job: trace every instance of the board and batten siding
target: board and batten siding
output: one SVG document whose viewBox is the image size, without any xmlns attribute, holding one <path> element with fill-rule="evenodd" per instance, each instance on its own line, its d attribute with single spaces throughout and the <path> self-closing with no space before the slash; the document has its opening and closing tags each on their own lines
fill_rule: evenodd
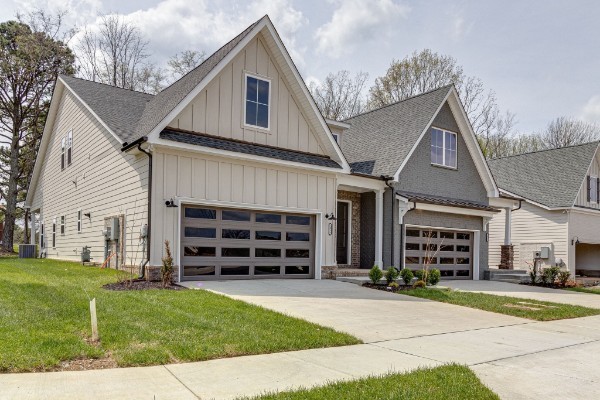
<svg viewBox="0 0 600 400">
<path fill-rule="evenodd" d="M 178 243 L 178 223 L 180 208 L 166 208 L 165 200 L 180 198 L 184 202 L 200 204 L 207 201 L 215 206 L 231 207 L 242 206 L 250 208 L 256 206 L 284 212 L 309 211 L 313 214 L 319 212 L 323 214 L 335 212 L 336 206 L 337 184 L 335 175 L 247 161 L 240 161 L 180 151 L 175 151 L 156 148 L 153 159 L 153 200 L 151 265 L 159 265 L 164 252 L 164 241 L 168 240 L 172 243 Z M 321 265 L 335 265 L 334 246 L 334 236 L 328 234 L 329 221 L 323 218 L 322 237 Z M 178 246 L 173 246 L 174 255 L 179 252 Z"/>
<path fill-rule="evenodd" d="M 592 202 L 588 201 L 587 194 L 587 176 L 592 176 L 596 178 L 600 177 L 600 152 L 596 152 L 595 156 L 585 177 L 575 201 L 575 205 L 577 206 L 596 209 L 600 209 L 600 202 Z"/>
<path fill-rule="evenodd" d="M 102 234 L 105 217 L 125 215 L 126 246 L 124 251 L 125 263 L 129 265 L 138 265 L 145 259 L 139 237 L 141 227 L 147 223 L 147 201 L 148 159 L 144 156 L 127 155 L 121 152 L 121 145 L 94 117 L 69 90 L 65 89 L 62 95 L 47 151 L 43 160 L 42 171 L 32 201 L 32 211 L 39 210 L 45 226 L 45 238 L 47 257 L 52 258 L 79 261 L 82 247 L 87 246 L 91 247 L 92 262 L 104 262 L 104 238 Z M 72 164 L 61 171 L 61 140 L 70 129 L 73 133 L 73 155 Z M 77 231 L 77 210 L 91 214 L 91 218 L 82 217 L 82 232 Z M 56 247 L 52 249 L 52 220 L 57 219 Z M 60 234 L 60 216 L 65 216 L 65 235 Z M 35 242 L 39 244 L 39 235 Z"/>
<path fill-rule="evenodd" d="M 262 39 L 262 35 L 258 35 L 223 69 L 169 125 L 170 127 L 255 143 L 318 154 L 325 154 L 315 133 L 309 126 L 307 120 L 290 89 L 285 77 L 277 67 L 275 58 L 271 55 Z M 244 126 L 245 89 L 245 73 L 254 74 L 270 80 L 270 130 L 255 129 Z"/>
<path fill-rule="evenodd" d="M 523 200 L 521 209 L 512 212 L 511 219 L 511 241 L 514 246 L 514 269 L 528 269 L 533 260 L 533 252 L 548 245 L 552 251 L 551 258 L 546 264 L 553 264 L 558 257 L 567 264 L 569 263 L 568 232 L 568 213 L 562 210 L 550 211 L 524 201 Z M 500 247 L 504 242 L 504 210 L 492 218 L 489 225 L 490 240 L 489 245 L 489 266 L 496 269 L 500 263 Z"/>
</svg>

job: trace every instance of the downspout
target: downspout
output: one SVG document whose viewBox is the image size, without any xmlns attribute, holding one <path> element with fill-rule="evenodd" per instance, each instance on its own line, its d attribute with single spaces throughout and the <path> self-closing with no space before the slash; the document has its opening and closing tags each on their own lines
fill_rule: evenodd
<svg viewBox="0 0 600 400">
<path fill-rule="evenodd" d="M 141 265 L 140 279 L 144 279 L 146 266 L 150 262 L 151 242 L 151 231 L 152 209 L 152 179 L 153 161 L 152 154 L 141 147 L 142 143 L 146 141 L 145 139 L 137 144 L 137 149 L 148 156 L 148 187 L 147 210 L 147 220 L 146 243 L 146 259 L 142 266 Z"/>
<path fill-rule="evenodd" d="M 390 254 L 391 256 L 390 261 L 392 266 L 394 266 L 394 256 L 395 250 L 394 252 L 395 238 L 394 219 L 395 191 L 394 187 L 388 182 L 394 179 L 392 177 L 388 177 L 381 175 L 381 179 L 385 181 L 385 185 L 391 190 L 391 222 L 392 220 L 391 229 L 391 241 Z"/>
</svg>

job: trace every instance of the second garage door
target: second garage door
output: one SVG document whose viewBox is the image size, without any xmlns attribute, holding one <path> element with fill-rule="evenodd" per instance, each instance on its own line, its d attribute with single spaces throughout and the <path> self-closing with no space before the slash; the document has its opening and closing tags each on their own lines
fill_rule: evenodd
<svg viewBox="0 0 600 400">
<path fill-rule="evenodd" d="M 436 268 L 440 270 L 443 279 L 472 279 L 473 232 L 469 232 L 410 227 L 407 227 L 405 238 L 405 267 L 414 270 L 422 269 L 427 260 L 430 259 L 430 268 Z"/>
<path fill-rule="evenodd" d="M 232 209 L 191 206 L 184 206 L 182 216 L 181 248 L 182 272 L 182 280 L 215 279 L 286 278 L 314 278 L 315 240 L 315 216 L 306 215 Z"/>
</svg>

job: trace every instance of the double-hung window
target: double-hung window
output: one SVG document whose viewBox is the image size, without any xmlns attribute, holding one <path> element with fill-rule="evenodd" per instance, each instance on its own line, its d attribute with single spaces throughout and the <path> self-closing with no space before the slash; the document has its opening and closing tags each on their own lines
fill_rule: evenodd
<svg viewBox="0 0 600 400">
<path fill-rule="evenodd" d="M 245 115 L 245 125 L 265 129 L 269 129 L 269 121 L 270 85 L 270 81 L 250 75 L 246 75 Z"/>
<path fill-rule="evenodd" d="M 588 176 L 588 201 L 593 203 L 597 203 L 599 202 L 600 194 L 600 180 L 598 177 L 592 176 Z"/>
<path fill-rule="evenodd" d="M 82 232 L 82 210 L 78 210 L 77 213 L 77 231 L 78 233 Z"/>
<path fill-rule="evenodd" d="M 55 248 L 56 246 L 56 225 L 57 221 L 55 217 L 53 220 L 52 227 L 52 248 Z"/>
<path fill-rule="evenodd" d="M 66 142 L 66 161 L 67 159 L 66 166 L 71 165 L 72 159 L 73 136 L 73 134 L 72 130 L 70 130 L 67 135 Z"/>
<path fill-rule="evenodd" d="M 457 168 L 457 137 L 456 133 L 436 128 L 431 128 L 431 163 L 437 165 L 453 168 Z"/>
<path fill-rule="evenodd" d="M 43 220 L 40 224 L 40 248 L 45 248 L 45 239 L 44 224 Z"/>
<path fill-rule="evenodd" d="M 60 217 L 60 231 L 61 235 L 64 235 L 65 233 L 65 217 L 64 215 Z"/>
<path fill-rule="evenodd" d="M 61 169 L 64 169 L 66 165 L 66 158 L 65 160 L 66 152 L 66 138 L 63 137 L 61 141 Z"/>
<path fill-rule="evenodd" d="M 73 133 L 71 129 L 61 140 L 61 170 L 70 165 L 71 165 L 72 161 L 73 134 Z"/>
</svg>

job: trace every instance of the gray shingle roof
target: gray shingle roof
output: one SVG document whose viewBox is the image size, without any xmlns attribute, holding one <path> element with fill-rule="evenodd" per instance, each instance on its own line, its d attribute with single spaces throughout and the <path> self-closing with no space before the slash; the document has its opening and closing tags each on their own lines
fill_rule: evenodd
<svg viewBox="0 0 600 400">
<path fill-rule="evenodd" d="M 125 89 L 64 75 L 59 76 L 93 111 L 116 135 L 124 141 L 131 137 L 134 129 L 141 117 L 147 104 L 154 96 L 149 94 Z"/>
<path fill-rule="evenodd" d="M 417 141 L 419 137 L 431 120 L 453 86 L 448 85 L 369 112 L 364 113 L 344 121 L 352 125 L 345 131 L 341 143 L 342 150 L 354 172 L 376 176 L 393 176 Z"/>
<path fill-rule="evenodd" d="M 396 193 L 403 197 L 407 198 L 410 201 L 448 206 L 475 209 L 480 210 L 497 212 L 498 210 L 485 204 L 466 200 L 456 199 L 432 195 L 409 192 L 397 191 Z"/>
<path fill-rule="evenodd" d="M 332 168 L 343 168 L 329 157 L 278 148 L 274 147 L 236 140 L 222 138 L 209 135 L 177 131 L 169 129 L 165 129 L 160 134 L 161 139 L 169 140 L 189 144 L 252 155 L 260 156 L 282 160 Z"/>
<path fill-rule="evenodd" d="M 591 143 L 500 158 L 488 161 L 489 166 L 499 188 L 509 192 L 552 208 L 557 207 L 569 207 L 573 206 L 598 146 L 599 142 L 591 142 Z"/>
<path fill-rule="evenodd" d="M 247 28 L 241 33 L 210 56 L 204 62 L 174 83 L 157 94 L 153 99 L 146 107 L 138 125 L 137 124 L 133 140 L 148 134 L 204 79 L 216 66 L 220 61 L 228 55 L 239 42 L 243 40 L 246 36 L 262 19 L 261 18 Z"/>
</svg>

